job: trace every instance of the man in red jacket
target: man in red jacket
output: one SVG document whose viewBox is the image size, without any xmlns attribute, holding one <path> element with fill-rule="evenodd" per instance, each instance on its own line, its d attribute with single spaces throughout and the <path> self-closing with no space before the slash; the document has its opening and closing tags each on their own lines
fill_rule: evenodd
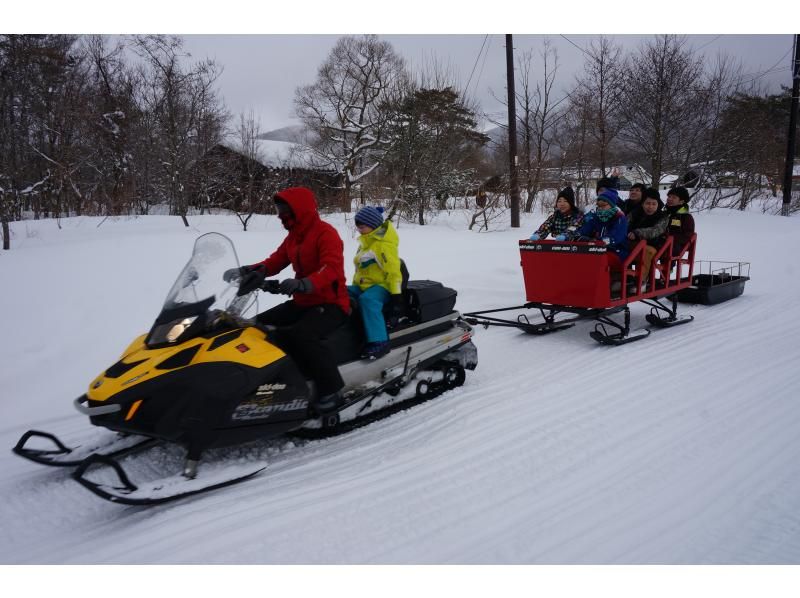
<svg viewBox="0 0 800 598">
<path fill-rule="evenodd" d="M 257 319 L 260 323 L 289 328 L 280 337 L 287 350 L 311 376 L 317 383 L 317 399 L 311 404 L 317 412 L 322 414 L 336 410 L 342 404 L 341 389 L 344 384 L 333 356 L 319 341 L 345 322 L 351 308 L 344 273 L 343 252 L 343 241 L 333 226 L 321 220 L 313 192 L 306 187 L 294 187 L 279 191 L 274 198 L 279 217 L 288 234 L 279 247 L 264 261 L 242 268 L 246 273 L 242 278 L 239 293 L 244 294 L 261 286 L 265 277 L 275 275 L 291 264 L 297 276 L 280 281 L 280 293 L 291 295 L 292 299 L 258 315 Z"/>
</svg>

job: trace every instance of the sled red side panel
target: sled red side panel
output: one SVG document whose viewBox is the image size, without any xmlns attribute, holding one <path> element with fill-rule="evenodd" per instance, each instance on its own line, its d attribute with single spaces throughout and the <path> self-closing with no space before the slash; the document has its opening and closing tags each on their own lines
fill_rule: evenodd
<svg viewBox="0 0 800 598">
<path fill-rule="evenodd" d="M 527 302 L 532 302 L 581 307 L 606 307 L 610 305 L 610 270 L 606 253 L 606 247 L 589 242 L 563 242 L 547 240 L 534 241 L 522 240 L 519 244 Z"/>
</svg>

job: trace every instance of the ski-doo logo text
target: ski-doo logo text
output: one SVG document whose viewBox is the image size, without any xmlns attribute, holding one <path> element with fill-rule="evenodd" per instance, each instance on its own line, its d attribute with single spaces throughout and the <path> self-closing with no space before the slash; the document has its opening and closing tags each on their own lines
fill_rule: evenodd
<svg viewBox="0 0 800 598">
<path fill-rule="evenodd" d="M 273 383 L 271 384 L 266 384 L 259 386 L 255 394 L 258 396 L 269 394 L 271 394 L 275 391 L 287 389 L 287 384 L 277 383 Z"/>
<path fill-rule="evenodd" d="M 274 404 L 267 400 L 253 400 L 242 403 L 235 409 L 231 417 L 234 420 L 248 420 L 264 418 L 276 412 L 285 412 L 303 410 L 307 409 L 307 401 L 301 398 L 297 398 L 288 403 L 280 403 Z"/>
</svg>

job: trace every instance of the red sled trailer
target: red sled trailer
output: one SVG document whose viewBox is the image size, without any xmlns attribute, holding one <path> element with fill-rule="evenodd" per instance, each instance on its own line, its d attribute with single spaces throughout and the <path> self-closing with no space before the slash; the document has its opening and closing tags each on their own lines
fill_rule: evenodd
<svg viewBox="0 0 800 598">
<path fill-rule="evenodd" d="M 678 292 L 692 285 L 696 239 L 696 233 L 684 246 L 674 250 L 673 237 L 669 237 L 653 258 L 647 278 L 642 277 L 645 241 L 640 241 L 622 264 L 603 244 L 596 242 L 566 242 L 547 240 L 520 240 L 519 247 L 527 302 L 522 305 L 465 313 L 465 319 L 472 324 L 492 325 L 515 327 L 532 334 L 543 334 L 571 327 L 579 320 L 589 319 L 597 322 L 591 337 L 602 344 L 619 345 L 649 336 L 649 328 L 631 332 L 629 303 L 640 301 L 652 307 L 645 319 L 655 327 L 668 327 L 689 322 L 694 317 L 677 315 Z M 525 313 L 512 320 L 490 315 L 508 311 L 538 309 L 543 320 L 532 322 Z M 611 317 L 622 313 L 622 323 Z M 564 319 L 563 314 L 572 314 Z"/>
</svg>

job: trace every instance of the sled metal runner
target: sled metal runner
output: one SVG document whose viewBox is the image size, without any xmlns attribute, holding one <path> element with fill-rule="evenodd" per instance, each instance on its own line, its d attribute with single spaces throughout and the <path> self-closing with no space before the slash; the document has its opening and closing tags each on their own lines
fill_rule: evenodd
<svg viewBox="0 0 800 598">
<path fill-rule="evenodd" d="M 640 301 L 651 307 L 651 313 L 646 316 L 647 322 L 658 327 L 668 327 L 690 322 L 693 316 L 677 316 L 678 291 L 688 288 L 692 282 L 696 234 L 683 247 L 673 252 L 673 238 L 669 237 L 655 255 L 647 278 L 642 277 L 645 242 L 641 240 L 622 264 L 622 269 L 612 271 L 605 246 L 590 242 L 524 241 L 519 242 L 527 302 L 521 305 L 464 313 L 465 320 L 472 325 L 515 327 L 527 333 L 540 335 L 572 327 L 578 320 L 593 320 L 598 322 L 589 336 L 601 344 L 611 345 L 625 344 L 649 336 L 650 329 L 631 330 L 629 304 Z M 518 314 L 515 319 L 497 317 L 500 312 L 531 310 L 539 310 L 541 321 L 533 321 L 525 314 Z M 622 322 L 610 317 L 622 313 Z M 573 314 L 562 319 L 562 314 Z"/>
</svg>

